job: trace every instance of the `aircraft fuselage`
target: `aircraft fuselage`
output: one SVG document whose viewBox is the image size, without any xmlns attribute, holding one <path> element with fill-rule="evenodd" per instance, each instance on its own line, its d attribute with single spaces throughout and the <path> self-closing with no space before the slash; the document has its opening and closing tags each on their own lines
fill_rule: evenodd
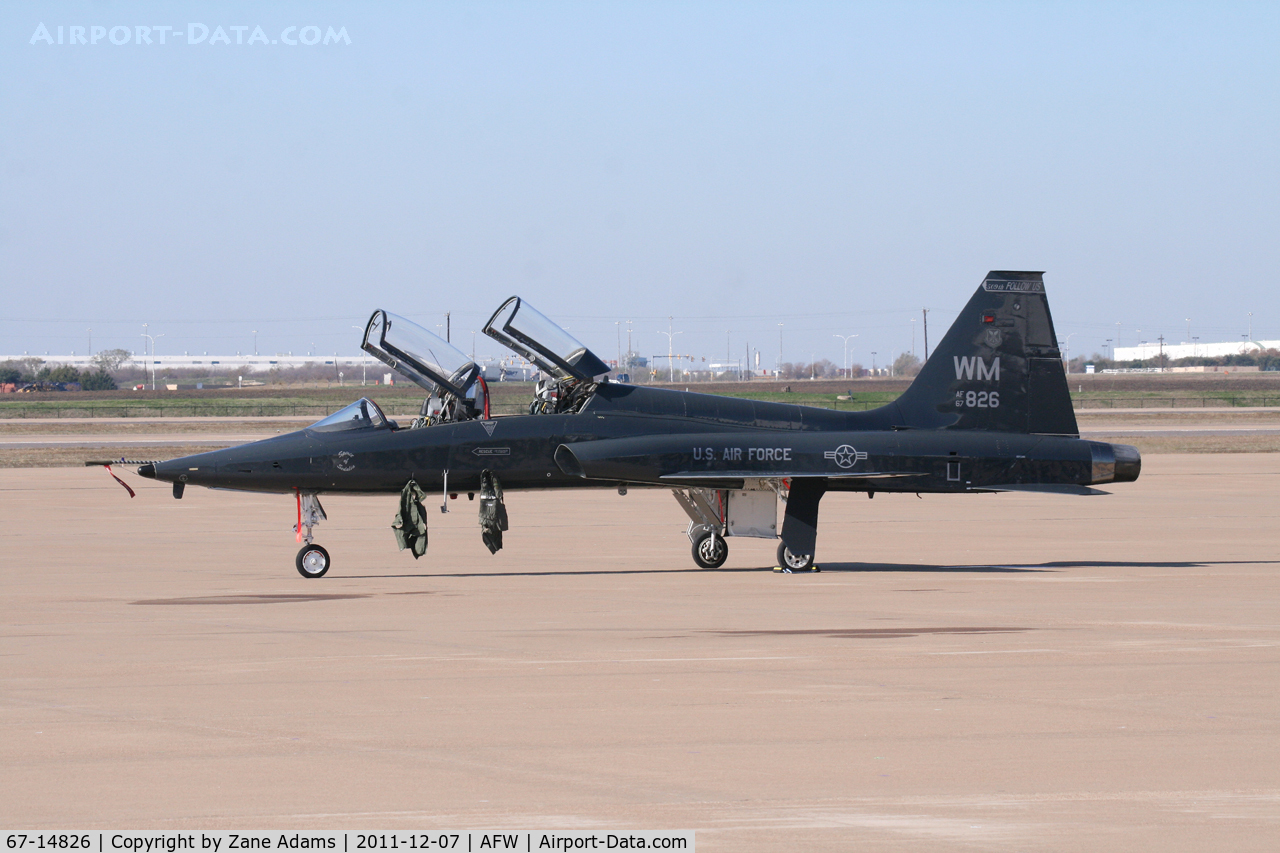
<svg viewBox="0 0 1280 853">
<path fill-rule="evenodd" d="M 999 486 L 1090 485 L 1137 478 L 1136 464 L 1110 445 L 1071 437 L 971 430 L 924 430 L 884 427 L 894 419 L 892 410 L 852 413 L 774 403 L 732 400 L 751 405 L 734 420 L 734 413 L 720 411 L 699 415 L 699 407 L 722 406 L 728 398 L 622 385 L 618 394 L 606 384 L 599 393 L 608 405 L 586 407 L 576 414 L 525 415 L 450 423 L 412 429 L 387 428 L 328 433 L 308 429 L 253 443 L 155 464 L 154 477 L 165 481 L 258 492 L 398 493 L 411 478 L 429 492 L 447 488 L 451 492 L 477 491 L 482 471 L 490 470 L 508 490 L 644 485 L 742 488 L 747 480 L 797 476 L 825 477 L 831 491 L 960 492 Z M 650 412 L 618 410 L 621 399 Z M 660 409 L 680 409 L 665 416 Z"/>
</svg>

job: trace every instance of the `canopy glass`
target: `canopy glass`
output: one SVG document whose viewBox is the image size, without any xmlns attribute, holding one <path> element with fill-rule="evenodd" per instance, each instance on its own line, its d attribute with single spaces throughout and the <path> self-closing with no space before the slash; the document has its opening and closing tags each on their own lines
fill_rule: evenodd
<svg viewBox="0 0 1280 853">
<path fill-rule="evenodd" d="M 336 432 L 384 428 L 388 426 L 388 422 L 378 405 L 367 397 L 360 399 L 310 426 L 310 430 L 318 432 Z"/>
<path fill-rule="evenodd" d="M 559 378 L 588 379 L 609 372 L 609 367 L 587 348 L 559 326 L 518 297 L 511 297 L 491 316 L 483 332 L 539 366 L 544 371 Z"/>
<path fill-rule="evenodd" d="M 474 361 L 428 330 L 394 314 L 381 310 L 376 310 L 367 324 L 362 348 L 428 391 L 452 394 L 460 399 L 465 397 L 480 370 Z"/>
</svg>

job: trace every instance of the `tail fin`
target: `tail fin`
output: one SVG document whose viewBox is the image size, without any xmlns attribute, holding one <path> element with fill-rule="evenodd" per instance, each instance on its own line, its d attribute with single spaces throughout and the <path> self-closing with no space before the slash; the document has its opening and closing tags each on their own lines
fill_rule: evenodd
<svg viewBox="0 0 1280 853">
<path fill-rule="evenodd" d="M 955 321 L 910 387 L 896 402 L 906 427 L 927 429 L 964 429 L 1078 436 L 1078 430 L 1040 272 L 991 271 Z"/>
</svg>

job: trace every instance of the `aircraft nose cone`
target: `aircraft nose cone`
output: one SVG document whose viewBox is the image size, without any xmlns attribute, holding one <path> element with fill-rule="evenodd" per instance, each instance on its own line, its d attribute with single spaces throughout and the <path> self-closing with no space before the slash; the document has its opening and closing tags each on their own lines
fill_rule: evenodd
<svg viewBox="0 0 1280 853">
<path fill-rule="evenodd" d="M 156 472 L 155 465 L 151 463 L 141 465 L 137 469 L 138 475 L 146 478 L 155 479 L 156 477 Z"/>
</svg>

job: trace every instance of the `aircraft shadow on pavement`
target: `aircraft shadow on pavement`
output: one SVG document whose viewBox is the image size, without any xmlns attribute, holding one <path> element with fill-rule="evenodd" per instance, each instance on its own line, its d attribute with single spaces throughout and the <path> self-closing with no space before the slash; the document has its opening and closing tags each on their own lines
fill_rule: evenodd
<svg viewBox="0 0 1280 853">
<path fill-rule="evenodd" d="M 436 578 L 489 578 L 621 575 L 671 574 L 746 573 L 772 571 L 772 568 L 750 567 L 746 568 L 730 568 L 708 569 L 692 568 L 670 569 L 665 568 L 645 569 L 619 569 L 615 570 L 603 569 L 530 571 L 518 572 L 511 571 L 497 572 L 434 572 L 387 574 L 340 575 L 340 577 L 352 579 Z"/>
<path fill-rule="evenodd" d="M 1066 570 L 1088 568 L 1198 568 L 1213 565 L 1252 564 L 1280 564 L 1280 561 L 1111 561 L 1082 560 L 1078 561 L 1052 561 L 1034 564 L 977 564 L 955 565 L 838 562 L 819 562 L 820 572 L 873 573 L 969 573 L 992 574 L 1055 573 Z M 708 569 L 695 568 L 605 569 L 518 571 L 433 572 L 343 575 L 334 576 L 351 579 L 556 577 L 663 574 L 696 574 L 773 572 L 774 566 Z"/>
<path fill-rule="evenodd" d="M 665 574 L 774 573 L 774 566 L 707 569 L 698 568 L 610 569 L 558 570 L 513 572 L 435 572 L 384 574 L 340 575 L 352 579 L 436 578 L 485 578 L 630 575 Z M 956 566 L 862 563 L 819 563 L 822 572 L 905 572 L 1006 573 L 1050 572 L 1058 569 L 1029 566 L 998 566 L 988 565 Z"/>
<path fill-rule="evenodd" d="M 1198 568 L 1213 565 L 1280 563 L 1280 561 L 1109 561 L 1082 560 L 1078 561 L 1052 561 L 1035 564 L 994 564 L 948 565 L 867 563 L 818 563 L 823 572 L 849 572 L 958 573 L 1049 573 L 1072 569 L 1090 568 Z"/>
<path fill-rule="evenodd" d="M 915 573 L 1039 573 L 1059 571 L 1059 567 L 1067 567 L 1075 564 L 1039 564 L 997 565 L 993 564 L 949 565 L 875 563 L 851 563 L 817 562 L 822 572 Z"/>
</svg>

